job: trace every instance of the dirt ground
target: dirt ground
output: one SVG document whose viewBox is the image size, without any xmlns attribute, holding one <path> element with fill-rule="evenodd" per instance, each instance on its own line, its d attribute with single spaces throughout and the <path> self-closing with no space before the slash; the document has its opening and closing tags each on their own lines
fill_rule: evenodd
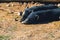
<svg viewBox="0 0 60 40">
<path fill-rule="evenodd" d="M 36 6 L 40 5 L 44 5 L 43 4 L 35 3 L 32 2 L 27 4 L 28 3 L 22 3 L 24 4 L 16 2 L 11 2 L 9 3 L 0 3 L 0 40 L 60 40 L 60 21 L 56 21 L 44 24 L 37 24 L 25 25 L 20 23 L 20 21 L 21 17 L 17 14 L 21 11 L 25 11 L 23 10 L 28 6 L 29 7 L 38 5 Z"/>
</svg>

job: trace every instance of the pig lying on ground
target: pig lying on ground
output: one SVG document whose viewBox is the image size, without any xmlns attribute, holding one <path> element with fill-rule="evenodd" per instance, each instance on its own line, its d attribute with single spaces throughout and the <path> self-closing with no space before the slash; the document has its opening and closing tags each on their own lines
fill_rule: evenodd
<svg viewBox="0 0 60 40">
<path fill-rule="evenodd" d="M 22 17 L 20 22 L 24 21 L 28 16 L 30 13 L 43 10 L 46 10 L 58 8 L 57 6 L 53 5 L 45 5 L 43 6 L 35 6 L 30 8 L 24 9 L 26 10 L 22 13 L 24 14 Z"/>
<path fill-rule="evenodd" d="M 23 21 L 21 22 L 24 24 L 32 24 L 45 22 L 49 22 L 59 20 L 60 12 L 60 8 L 56 8 L 58 9 L 45 10 L 43 10 L 39 11 L 41 10 L 34 12 L 30 13 L 28 17 Z"/>
</svg>

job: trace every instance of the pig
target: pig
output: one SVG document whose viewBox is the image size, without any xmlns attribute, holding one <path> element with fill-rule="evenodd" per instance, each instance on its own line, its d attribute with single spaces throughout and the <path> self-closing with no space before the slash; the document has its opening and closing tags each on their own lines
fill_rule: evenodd
<svg viewBox="0 0 60 40">
<path fill-rule="evenodd" d="M 34 6 L 30 8 L 24 9 L 26 10 L 22 13 L 24 14 L 21 19 L 20 22 L 24 21 L 29 15 L 30 13 L 43 10 L 53 9 L 58 8 L 57 6 L 53 5 L 45 5 L 43 6 Z"/>
<path fill-rule="evenodd" d="M 59 20 L 60 14 L 60 8 L 56 8 L 58 9 L 45 10 L 38 11 L 30 13 L 30 15 L 23 21 L 21 22 L 24 24 L 33 24 L 38 23 L 49 22 Z"/>
</svg>

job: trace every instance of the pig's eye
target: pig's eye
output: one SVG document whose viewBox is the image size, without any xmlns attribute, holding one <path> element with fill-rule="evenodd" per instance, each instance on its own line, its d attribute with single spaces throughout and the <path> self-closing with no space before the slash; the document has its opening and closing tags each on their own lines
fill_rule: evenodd
<svg viewBox="0 0 60 40">
<path fill-rule="evenodd" d="M 40 19 L 39 18 L 39 16 L 37 15 L 35 15 L 36 20 Z"/>
<path fill-rule="evenodd" d="M 34 10 L 29 10 L 29 13 L 32 13 L 33 11 Z"/>
<path fill-rule="evenodd" d="M 32 11 L 29 11 L 30 14 Z"/>
</svg>

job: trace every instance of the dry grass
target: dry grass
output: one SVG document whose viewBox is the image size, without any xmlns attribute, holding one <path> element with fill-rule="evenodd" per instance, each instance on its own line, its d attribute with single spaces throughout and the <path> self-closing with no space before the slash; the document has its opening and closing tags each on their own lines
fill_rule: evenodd
<svg viewBox="0 0 60 40">
<path fill-rule="evenodd" d="M 36 24 L 26 25 L 22 24 L 19 22 L 21 17 L 18 15 L 18 12 L 23 11 L 24 11 L 24 10 L 27 6 L 32 7 L 30 6 L 34 6 L 38 5 L 37 6 L 42 4 L 37 3 L 33 4 L 33 2 L 31 3 L 26 4 L 25 2 L 22 6 L 22 3 L 12 2 L 14 3 L 11 2 L 9 3 L 0 3 L 0 39 L 3 40 L 60 40 L 60 21 L 55 21 L 50 23 L 44 24 Z M 18 21 L 15 21 L 16 18 Z"/>
</svg>

